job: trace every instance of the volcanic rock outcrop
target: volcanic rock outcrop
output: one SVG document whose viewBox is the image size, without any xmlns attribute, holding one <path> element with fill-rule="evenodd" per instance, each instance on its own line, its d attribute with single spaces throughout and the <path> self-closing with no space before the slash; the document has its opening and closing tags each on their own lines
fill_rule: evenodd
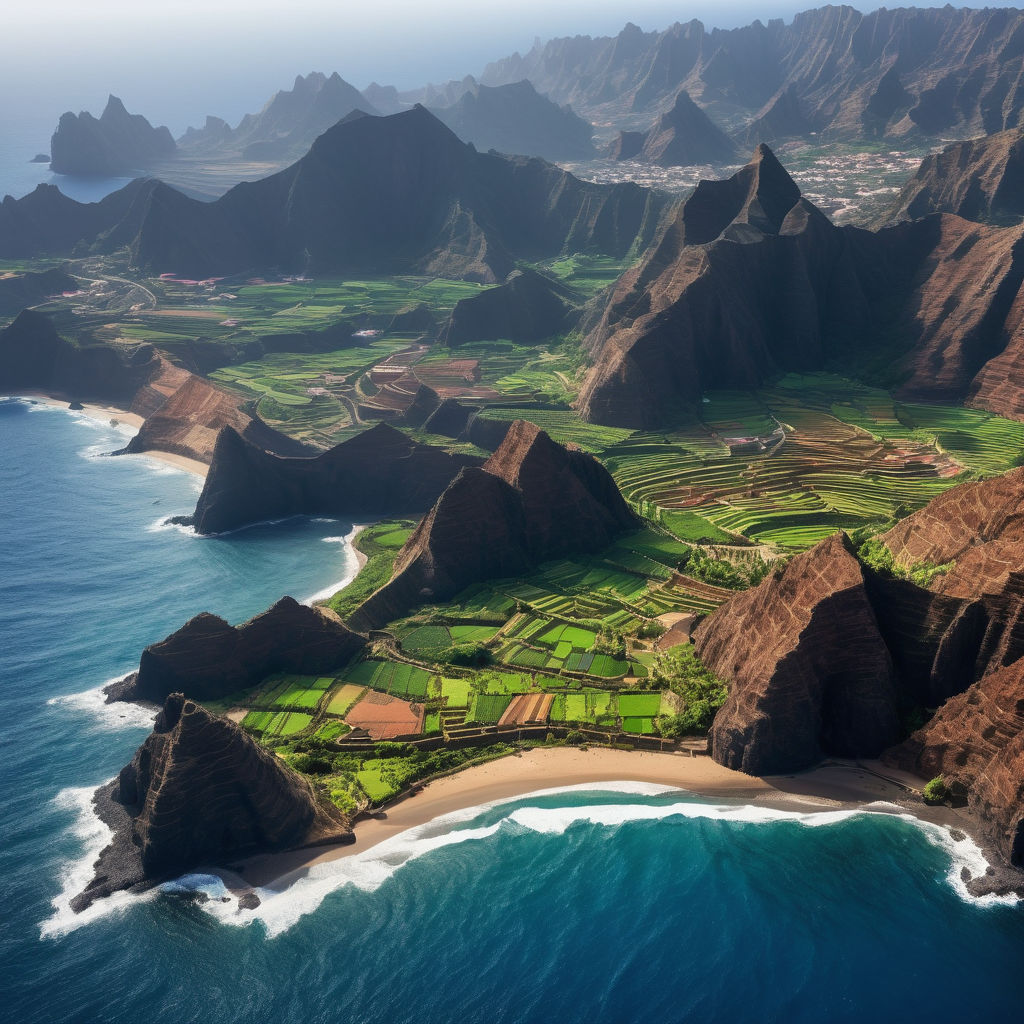
<svg viewBox="0 0 1024 1024">
<path fill-rule="evenodd" d="M 884 215 L 883 222 L 894 223 L 907 219 L 917 219 L 936 212 L 951 213 L 970 220 L 998 223 L 1018 223 L 1024 216 L 1024 133 L 1018 128 L 981 138 L 952 144 L 939 153 L 926 157 L 915 174 L 903 189 L 890 211 Z"/>
<path fill-rule="evenodd" d="M 477 341 L 503 339 L 528 344 L 538 342 L 570 329 L 579 312 L 569 289 L 532 269 L 526 268 L 512 273 L 504 284 L 458 301 L 440 335 L 440 340 L 451 347 Z"/>
<path fill-rule="evenodd" d="M 397 557 L 392 579 L 368 599 L 349 619 L 353 627 L 362 630 L 379 627 L 420 603 L 449 599 L 471 583 L 516 574 L 546 559 L 599 550 L 637 522 L 607 471 L 591 455 L 559 446 L 534 424 L 515 420 L 500 447 L 482 467 L 462 470 L 416 529 Z"/>
<path fill-rule="evenodd" d="M 669 197 L 628 183 L 610 186 L 587 183 L 539 159 L 477 153 L 421 106 L 389 117 L 374 117 L 355 112 L 321 135 L 302 159 L 274 176 L 236 186 L 214 202 L 194 201 L 162 183 L 129 186 L 131 194 L 115 193 L 93 209 L 39 189 L 22 200 L 6 200 L 0 210 L 0 256 L 27 255 L 40 250 L 46 238 L 91 251 L 108 251 L 128 245 L 133 265 L 200 278 L 267 268 L 298 272 L 418 273 L 491 282 L 503 280 L 520 260 L 531 261 L 590 248 L 618 257 L 644 248 L 654 236 Z M 66 251 L 63 245 L 51 244 L 50 252 Z"/>
<path fill-rule="evenodd" d="M 471 80 L 457 100 L 449 106 L 431 105 L 431 111 L 465 142 L 471 143 L 480 151 L 495 150 L 500 153 L 542 157 L 548 160 L 585 160 L 593 157 L 592 125 L 574 113 L 571 108 L 559 106 L 537 92 L 528 80 L 495 87 L 482 86 Z"/>
<path fill-rule="evenodd" d="M 236 628 L 210 612 L 197 615 L 169 637 L 144 649 L 138 671 L 106 689 L 108 703 L 120 700 L 162 702 L 172 693 L 180 692 L 192 700 L 215 700 L 252 686 L 274 672 L 321 674 L 343 668 L 365 644 L 365 638 L 349 630 L 341 619 L 328 609 L 302 605 L 286 596 L 264 612 Z"/>
<path fill-rule="evenodd" d="M 902 744 L 887 752 L 883 760 L 926 779 L 940 776 L 956 797 L 966 797 L 970 809 L 986 824 L 999 851 L 1009 863 L 1024 868 L 1024 659 L 1019 659 L 1008 666 L 989 673 L 943 705 L 931 720 Z"/>
<path fill-rule="evenodd" d="M 227 426 L 219 433 L 210 468 L 191 523 L 200 534 L 220 533 L 252 523 L 302 514 L 363 518 L 426 511 L 463 467 L 480 465 L 481 458 L 453 454 L 415 441 L 390 425 L 381 423 L 313 458 L 289 458 L 271 454 Z"/>
<path fill-rule="evenodd" d="M 693 638 L 702 661 L 731 685 L 728 700 L 716 718 L 711 733 L 712 755 L 721 763 L 754 774 L 799 770 L 827 756 L 877 756 L 928 779 L 941 774 L 991 831 L 1003 856 L 1017 865 L 1024 857 L 1024 514 L 1024 468 L 984 482 L 961 484 L 880 536 L 899 568 L 941 567 L 926 588 L 859 563 L 847 538 L 839 533 L 796 558 L 752 590 L 731 598 L 698 627 Z M 930 722 L 899 745 L 894 745 L 908 710 L 939 707 Z"/>
<path fill-rule="evenodd" d="M 595 361 L 578 400 L 583 417 L 605 424 L 648 428 L 667 422 L 711 387 L 752 387 L 778 372 L 847 364 L 856 377 L 866 358 L 884 358 L 903 381 L 898 394 L 914 400 L 965 402 L 1013 417 L 1024 417 L 1024 294 L 1024 227 L 995 228 L 943 213 L 876 232 L 836 226 L 808 202 L 768 148 L 761 145 L 750 163 L 727 181 L 701 182 L 644 261 L 622 276 L 613 289 L 601 319 L 583 342 Z"/>
<path fill-rule="evenodd" d="M 128 173 L 149 167 L 176 154 L 176 145 L 167 127 L 154 128 L 142 115 L 129 115 L 120 99 L 111 95 L 101 116 L 97 119 L 87 112 L 63 114 L 51 141 L 51 169 L 54 173 L 87 177 L 96 176 L 103 177 Z"/>
<path fill-rule="evenodd" d="M 734 597 L 700 626 L 695 635 L 696 649 L 705 664 L 731 685 L 728 701 L 715 718 L 711 736 L 713 757 L 721 764 L 752 774 L 774 774 L 814 764 L 825 754 L 876 756 L 900 739 L 899 693 L 894 668 L 869 598 L 863 570 L 846 535 L 837 534 L 797 557 L 762 585 Z"/>
<path fill-rule="evenodd" d="M 217 865 L 240 855 L 353 840 L 348 821 L 331 803 L 315 792 L 309 782 L 247 736 L 239 726 L 214 716 L 179 692 L 168 696 L 151 733 L 115 782 L 97 791 L 95 802 L 98 813 L 114 832 L 113 841 L 99 854 L 92 881 L 72 902 L 72 909 L 79 913 L 97 899 L 125 889 L 140 890 L 204 865 Z"/>
<path fill-rule="evenodd" d="M 671 109 L 662 115 L 652 128 L 638 140 L 636 132 L 623 132 L 612 148 L 611 155 L 617 160 L 634 159 L 664 167 L 733 163 L 738 154 L 734 144 L 693 101 L 685 90 L 680 90 Z"/>
</svg>

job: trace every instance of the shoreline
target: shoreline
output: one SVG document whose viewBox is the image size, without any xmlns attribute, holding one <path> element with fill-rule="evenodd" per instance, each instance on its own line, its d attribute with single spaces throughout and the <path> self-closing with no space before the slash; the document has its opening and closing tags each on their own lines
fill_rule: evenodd
<svg viewBox="0 0 1024 1024">
<path fill-rule="evenodd" d="M 116 420 L 118 425 L 125 425 L 133 428 L 137 433 L 145 422 L 145 418 L 119 406 L 94 402 L 84 402 L 81 409 L 70 409 L 71 399 L 50 393 L 27 391 L 7 397 L 18 398 L 25 398 L 69 412 L 81 413 L 99 422 L 109 424 L 111 420 Z M 136 456 L 150 457 L 205 479 L 210 467 L 198 460 L 177 454 L 150 449 L 140 453 L 129 453 Z"/>
<path fill-rule="evenodd" d="M 798 774 L 758 778 L 725 768 L 706 756 L 599 748 L 538 748 L 470 767 L 427 783 L 354 823 L 354 843 L 255 855 L 232 866 L 231 873 L 241 883 L 236 890 L 240 894 L 255 888 L 283 889 L 307 877 L 315 866 L 366 853 L 387 840 L 450 814 L 483 805 L 513 800 L 542 790 L 587 786 L 596 789 L 607 783 L 647 783 L 679 789 L 699 798 L 735 801 L 797 813 L 855 810 L 874 803 L 889 804 L 893 813 L 904 813 L 972 837 L 980 848 L 986 849 L 975 820 L 962 810 L 925 804 L 903 781 L 877 773 L 870 764 L 831 762 Z"/>
</svg>

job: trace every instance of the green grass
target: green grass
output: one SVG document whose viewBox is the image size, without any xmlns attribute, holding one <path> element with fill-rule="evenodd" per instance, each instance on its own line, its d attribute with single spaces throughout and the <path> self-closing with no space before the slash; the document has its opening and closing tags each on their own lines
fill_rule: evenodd
<svg viewBox="0 0 1024 1024">
<path fill-rule="evenodd" d="M 466 720 L 483 724 L 496 724 L 507 709 L 513 698 L 508 694 L 476 694 Z"/>
<path fill-rule="evenodd" d="M 652 693 L 632 694 L 624 693 L 619 695 L 618 706 L 619 713 L 624 719 L 628 717 L 652 717 L 660 713 L 662 698 L 661 693 Z"/>
<path fill-rule="evenodd" d="M 655 731 L 653 721 L 650 717 L 623 717 L 622 722 L 622 728 L 624 732 L 645 735 L 653 734 Z"/>
<path fill-rule="evenodd" d="M 385 521 L 373 525 L 360 532 L 353 542 L 353 546 L 367 556 L 367 561 L 355 578 L 328 601 L 327 605 L 341 617 L 346 618 L 375 591 L 390 579 L 393 567 L 401 545 L 396 543 L 397 537 L 400 533 L 411 534 L 414 524 L 407 521 Z M 384 538 L 385 544 L 379 541 L 380 536 Z"/>
<path fill-rule="evenodd" d="M 467 678 L 441 678 L 441 696 L 447 698 L 447 707 L 468 707 L 471 699 L 471 680 Z"/>
</svg>

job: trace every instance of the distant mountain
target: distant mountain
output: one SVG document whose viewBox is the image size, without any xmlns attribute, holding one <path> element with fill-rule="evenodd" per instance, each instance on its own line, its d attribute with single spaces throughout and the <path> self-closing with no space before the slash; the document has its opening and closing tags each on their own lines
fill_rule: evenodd
<svg viewBox="0 0 1024 1024">
<path fill-rule="evenodd" d="M 593 120 L 609 121 L 621 115 L 665 110 L 682 87 L 706 109 L 738 121 L 762 119 L 757 141 L 773 141 L 769 130 L 800 128 L 838 138 L 931 138 L 992 133 L 1019 126 L 1024 105 L 1021 65 L 1024 13 L 1010 9 L 960 10 L 949 7 L 883 9 L 863 14 L 848 6 L 823 7 L 797 14 L 787 26 L 781 18 L 727 30 L 706 28 L 697 20 L 648 33 L 628 24 L 617 37 L 553 39 L 488 66 L 481 80 L 489 86 L 529 79 L 538 90 Z"/>
<path fill-rule="evenodd" d="M 196 277 L 228 275 L 256 269 L 327 273 L 421 273 L 491 282 L 502 280 L 522 261 L 591 249 L 619 257 L 644 249 L 654 236 L 669 198 L 630 183 L 611 186 L 587 183 L 539 159 L 479 154 L 422 107 L 387 117 L 353 114 L 318 138 L 307 155 L 287 169 L 261 181 L 241 184 L 211 204 L 193 200 L 160 183 L 136 182 L 98 204 L 76 204 L 53 189 L 41 189 L 20 200 L 6 200 L 0 207 L 0 256 L 26 256 L 42 251 L 108 251 L 128 245 L 134 265 Z"/>
<path fill-rule="evenodd" d="M 1024 269 L 1024 227 L 994 228 L 939 214 L 878 232 L 836 227 L 806 199 L 770 150 L 762 144 L 747 166 L 727 181 L 701 182 L 644 260 L 617 281 L 599 323 L 583 341 L 595 362 L 580 393 L 580 412 L 593 422 L 645 428 L 669 422 L 710 387 L 755 387 L 773 373 L 838 365 L 857 373 L 871 359 L 883 362 L 903 396 L 919 400 L 964 401 L 1013 417 L 1024 419 L 1024 337 L 1018 327 Z"/>
<path fill-rule="evenodd" d="M 494 149 L 501 153 L 543 157 L 550 160 L 582 160 L 595 156 L 592 142 L 593 126 L 578 116 L 568 107 L 560 107 L 536 91 L 529 81 L 522 81 L 493 88 L 479 85 L 470 78 L 470 84 L 450 106 L 431 105 L 432 112 L 463 140 L 484 151 Z"/>
<path fill-rule="evenodd" d="M 662 115 L 648 133 L 622 132 L 612 145 L 609 155 L 618 160 L 635 159 L 665 167 L 733 163 L 737 157 L 736 145 L 708 117 L 683 89 L 679 91 L 672 109 Z"/>
<path fill-rule="evenodd" d="M 977 139 L 950 145 L 941 152 L 926 157 L 918 170 L 904 188 L 890 210 L 882 218 L 883 222 L 894 223 L 907 219 L 916 219 L 935 212 L 952 213 L 971 220 L 1000 223 L 1019 222 L 1024 216 L 1024 130 L 1018 128 Z"/>
<path fill-rule="evenodd" d="M 59 174 L 89 177 L 106 177 L 134 173 L 173 156 L 177 148 L 167 127 L 154 128 L 143 115 L 130 115 L 119 98 L 111 95 L 99 119 L 87 112 L 63 114 L 51 141 L 51 170 Z"/>
<path fill-rule="evenodd" d="M 312 72 L 306 76 L 297 76 L 292 89 L 278 91 L 258 114 L 246 114 L 234 130 L 219 118 L 209 118 L 202 129 L 189 129 L 178 141 L 185 152 L 236 156 L 243 161 L 280 162 L 297 158 L 307 151 L 318 136 L 356 109 L 372 115 L 379 112 L 372 102 L 335 72 L 328 76 L 319 72 Z"/>
</svg>

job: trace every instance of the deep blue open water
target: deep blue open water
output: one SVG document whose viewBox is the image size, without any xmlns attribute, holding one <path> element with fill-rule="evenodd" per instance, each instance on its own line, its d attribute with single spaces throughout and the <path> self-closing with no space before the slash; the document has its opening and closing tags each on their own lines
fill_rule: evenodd
<svg viewBox="0 0 1024 1024">
<path fill-rule="evenodd" d="M 281 893 L 266 892 L 256 915 L 213 901 L 205 908 L 164 895 L 123 899 L 114 911 L 77 921 L 64 904 L 103 835 L 87 811 L 90 788 L 113 776 L 147 733 L 147 717 L 129 708 L 102 711 L 95 696 L 77 696 L 132 667 L 142 647 L 205 608 L 238 622 L 286 592 L 304 598 L 347 575 L 346 548 L 334 541 L 349 525 L 301 520 L 207 541 L 154 525 L 191 507 L 196 480 L 146 459 L 97 457 L 124 442 L 119 433 L 65 412 L 0 401 L 0 1017 L 17 1022 L 354 1022 L 717 1021 L 844 1022 L 1013 1020 L 1024 1003 L 1024 907 L 967 900 L 955 884 L 961 863 L 977 861 L 975 848 L 889 815 L 797 815 L 704 803 L 688 795 L 640 786 L 536 795 L 435 823 L 368 853 L 322 867 L 315 877 Z"/>
</svg>

